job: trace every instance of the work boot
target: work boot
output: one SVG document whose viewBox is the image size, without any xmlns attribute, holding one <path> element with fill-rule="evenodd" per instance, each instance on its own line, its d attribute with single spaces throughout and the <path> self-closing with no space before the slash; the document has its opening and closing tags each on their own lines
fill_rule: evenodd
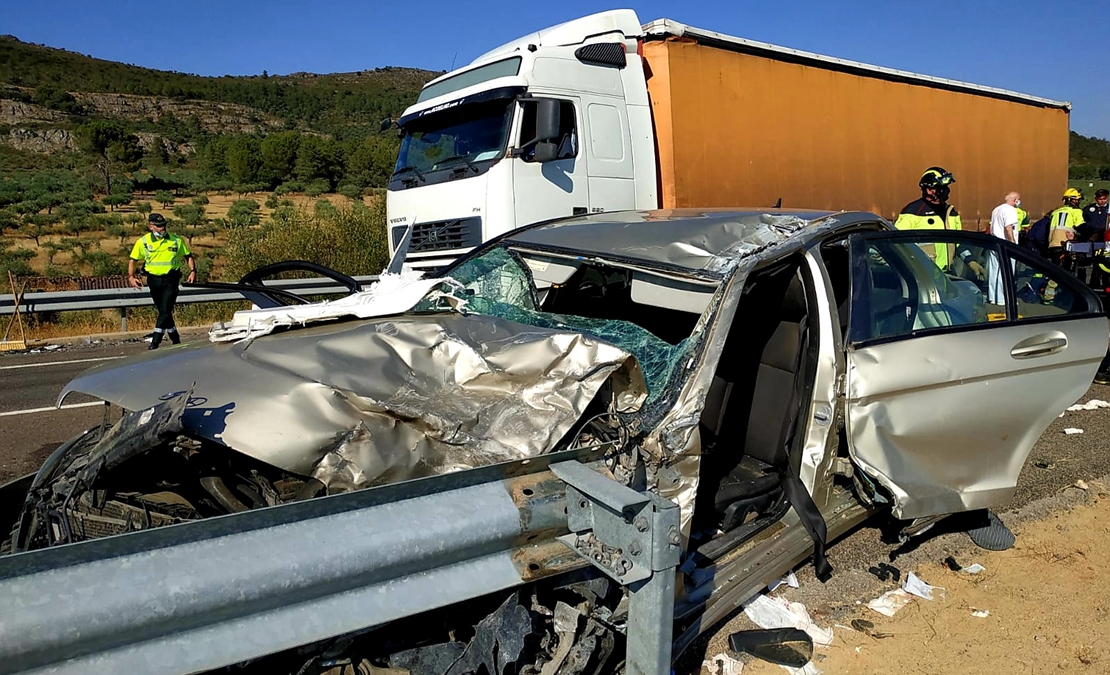
<svg viewBox="0 0 1110 675">
<path fill-rule="evenodd" d="M 175 330 L 169 330 L 168 333 L 171 343 L 175 345 L 180 344 L 181 341 L 179 333 Z"/>
<path fill-rule="evenodd" d="M 147 350 L 154 350 L 158 348 L 162 339 L 162 333 L 155 333 Z"/>
</svg>

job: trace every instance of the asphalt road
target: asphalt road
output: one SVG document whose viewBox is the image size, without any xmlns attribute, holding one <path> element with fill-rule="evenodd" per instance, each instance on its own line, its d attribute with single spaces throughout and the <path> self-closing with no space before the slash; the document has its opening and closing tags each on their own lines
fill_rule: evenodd
<svg viewBox="0 0 1110 675">
<path fill-rule="evenodd" d="M 0 353 L 0 483 L 36 470 L 54 448 L 82 431 L 99 423 L 104 415 L 103 405 L 89 405 L 93 398 L 75 394 L 65 400 L 66 409 L 54 410 L 58 394 L 67 382 L 88 368 L 107 361 L 138 353 L 146 349 L 146 342 L 137 341 L 68 346 L 38 353 Z"/>
</svg>

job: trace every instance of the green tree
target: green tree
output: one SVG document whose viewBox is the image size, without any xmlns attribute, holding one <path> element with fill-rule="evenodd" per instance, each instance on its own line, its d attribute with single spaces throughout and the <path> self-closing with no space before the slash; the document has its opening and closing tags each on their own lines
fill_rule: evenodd
<svg viewBox="0 0 1110 675">
<path fill-rule="evenodd" d="M 137 170 L 142 158 L 142 151 L 136 136 L 128 131 L 117 121 L 96 120 L 78 128 L 76 135 L 80 148 L 94 159 L 95 166 L 103 178 L 105 186 L 105 194 L 112 194 L 111 177 L 116 172 Z"/>
<path fill-rule="evenodd" d="M 362 189 L 357 185 L 346 183 L 339 186 L 338 193 L 353 201 L 361 201 L 362 193 Z"/>
<path fill-rule="evenodd" d="M 149 202 L 143 201 L 135 203 L 135 209 L 139 214 L 143 214 L 144 216 L 152 211 L 152 208 Z"/>
<path fill-rule="evenodd" d="M 296 132 L 281 132 L 266 136 L 262 141 L 260 147 L 262 166 L 260 175 L 272 185 L 276 185 L 286 181 L 293 176 L 296 165 L 298 148 L 300 144 L 300 134 Z"/>
<path fill-rule="evenodd" d="M 258 139 L 248 136 L 235 136 L 229 142 L 225 151 L 225 159 L 231 180 L 238 185 L 246 185 L 256 182 L 258 175 L 258 171 L 262 163 Z"/>
<path fill-rule="evenodd" d="M 329 190 L 336 184 L 343 171 L 342 158 L 339 148 L 335 142 L 325 138 L 310 136 L 302 138 L 298 149 L 295 172 L 298 179 L 305 182 L 320 180 L 327 182 Z"/>
<path fill-rule="evenodd" d="M 132 197 L 130 193 L 113 193 L 115 194 L 110 194 L 104 197 L 102 201 L 110 206 L 111 210 L 114 211 L 117 206 L 129 204 L 132 200 Z"/>
<path fill-rule="evenodd" d="M 163 205 L 163 208 L 168 208 L 175 200 L 173 193 L 168 190 L 158 190 L 154 196 L 155 200 Z"/>
<path fill-rule="evenodd" d="M 396 162 L 399 146 L 398 142 L 379 136 L 367 136 L 366 138 L 349 146 L 346 158 L 346 180 L 360 186 L 386 187 Z"/>
<path fill-rule="evenodd" d="M 258 214 L 259 206 L 258 202 L 252 199 L 242 199 L 234 201 L 228 211 L 227 216 L 232 225 L 239 226 L 244 226 L 257 225 L 260 219 Z"/>
<path fill-rule="evenodd" d="M 199 206 L 207 206 L 210 202 L 209 197 L 205 194 L 200 194 L 193 198 L 192 201 L 193 204 Z"/>
</svg>

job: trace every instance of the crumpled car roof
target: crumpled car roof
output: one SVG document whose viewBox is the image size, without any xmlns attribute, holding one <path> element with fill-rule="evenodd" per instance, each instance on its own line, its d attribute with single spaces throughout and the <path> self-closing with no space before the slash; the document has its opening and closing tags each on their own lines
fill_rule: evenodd
<svg viewBox="0 0 1110 675">
<path fill-rule="evenodd" d="M 630 259 L 718 276 L 726 270 L 728 262 L 787 239 L 794 233 L 835 212 L 779 209 L 761 210 L 710 209 L 668 209 L 662 210 L 607 213 L 561 220 L 521 230 L 508 238 L 509 244 L 532 245 L 593 253 L 601 257 Z"/>
</svg>

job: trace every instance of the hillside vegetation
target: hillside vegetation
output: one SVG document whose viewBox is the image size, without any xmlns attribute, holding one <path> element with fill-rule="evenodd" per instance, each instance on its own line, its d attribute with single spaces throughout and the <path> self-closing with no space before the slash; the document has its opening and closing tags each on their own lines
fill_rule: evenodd
<svg viewBox="0 0 1110 675">
<path fill-rule="evenodd" d="M 1110 180 L 1110 142 L 1104 139 L 1087 137 L 1071 131 L 1069 149 L 1069 179 L 1086 179 Z"/>
</svg>

